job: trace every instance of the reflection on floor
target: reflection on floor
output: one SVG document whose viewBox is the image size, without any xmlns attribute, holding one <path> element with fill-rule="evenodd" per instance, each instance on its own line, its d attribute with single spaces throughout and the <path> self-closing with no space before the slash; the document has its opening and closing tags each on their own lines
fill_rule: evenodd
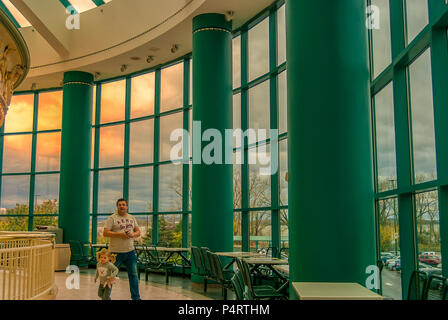
<svg viewBox="0 0 448 320">
<path fill-rule="evenodd" d="M 208 300 L 213 299 L 222 300 L 222 292 L 220 287 L 209 286 L 206 294 L 203 293 L 203 285 L 193 284 L 189 278 L 182 279 L 182 276 L 174 276 L 170 277 L 168 286 L 165 283 L 165 278 L 164 274 L 159 274 L 151 273 L 147 282 L 145 282 L 145 277 L 143 272 L 139 284 L 141 299 L 144 300 Z M 97 295 L 98 285 L 94 283 L 95 269 L 82 268 L 80 271 L 80 289 L 68 289 L 66 285 L 66 280 L 70 275 L 63 272 L 55 272 L 55 280 L 57 288 L 56 300 L 99 300 Z M 129 284 L 126 271 L 120 271 L 119 276 L 120 279 L 113 287 L 111 296 L 112 300 L 130 300 Z M 233 300 L 234 296 L 233 292 L 228 291 L 228 299 Z"/>
</svg>

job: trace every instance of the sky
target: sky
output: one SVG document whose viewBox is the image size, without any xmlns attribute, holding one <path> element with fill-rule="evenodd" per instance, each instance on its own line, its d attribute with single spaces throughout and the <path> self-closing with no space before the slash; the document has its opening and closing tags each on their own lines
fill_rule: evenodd
<svg viewBox="0 0 448 320">
<path fill-rule="evenodd" d="M 412 123 L 413 154 L 415 175 L 435 176 L 435 148 L 431 69 L 430 60 L 430 49 L 428 49 L 409 66 L 410 89 L 410 100 Z M 379 179 L 387 181 L 396 178 L 395 139 L 393 108 L 393 84 L 390 84 L 375 96 L 375 114 L 377 137 Z M 374 76 L 378 76 L 391 62 L 390 15 L 388 4 L 388 0 L 372 0 L 372 4 L 378 6 L 380 10 L 380 30 L 373 30 L 373 42 Z M 409 44 L 428 23 L 428 12 L 427 1 L 413 0 L 407 0 L 406 7 L 408 38 Z"/>
</svg>

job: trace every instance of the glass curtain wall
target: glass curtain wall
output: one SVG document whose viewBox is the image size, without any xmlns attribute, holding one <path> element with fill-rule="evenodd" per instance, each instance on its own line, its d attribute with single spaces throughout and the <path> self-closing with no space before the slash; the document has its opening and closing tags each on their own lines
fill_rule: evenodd
<svg viewBox="0 0 448 320">
<path fill-rule="evenodd" d="M 4 125 L 1 130 L 0 147 L 1 158 L 0 207 L 0 231 L 24 231 L 33 230 L 40 225 L 57 225 L 58 213 L 61 135 L 62 115 L 62 90 L 57 90 L 34 93 L 24 93 L 14 95 Z"/>
<path fill-rule="evenodd" d="M 98 82 L 94 87 L 92 130 L 91 187 L 91 242 L 106 242 L 102 235 L 105 220 L 115 209 L 115 201 L 122 197 L 129 199 L 129 212 L 137 218 L 142 231 L 142 241 L 149 243 L 162 243 L 171 246 L 191 246 L 191 141 L 187 153 L 174 155 L 175 163 L 170 161 L 172 148 L 179 141 L 170 141 L 171 131 L 182 128 L 188 130 L 192 127 L 192 61 L 189 55 L 164 66 L 124 77 Z M 234 139 L 234 242 L 237 249 L 263 250 L 273 246 L 288 247 L 288 185 L 285 179 L 287 168 L 286 79 L 286 37 L 284 1 L 280 1 L 262 12 L 234 33 L 233 46 L 234 108 L 234 128 L 253 129 L 257 132 L 255 141 Z M 1 132 L 0 150 L 1 172 L 0 189 L 1 199 L 0 230 L 33 230 L 36 225 L 57 225 L 62 107 L 62 89 L 50 91 L 23 92 L 15 95 Z M 279 152 L 275 156 L 270 149 L 271 145 L 269 129 L 279 129 Z M 271 175 L 261 175 L 260 168 L 269 168 L 274 156 L 279 167 Z M 266 135 L 257 133 L 259 129 L 267 129 Z M 254 156 L 254 161 L 247 160 Z"/>
<path fill-rule="evenodd" d="M 381 288 L 383 294 L 396 299 L 407 298 L 410 278 L 414 270 L 424 271 L 430 275 L 447 275 L 445 259 L 446 245 L 440 238 L 448 235 L 447 227 L 440 218 L 439 208 L 447 201 L 444 191 L 446 186 L 443 165 L 445 144 L 442 140 L 444 127 L 439 106 L 446 108 L 447 102 L 442 90 L 446 90 L 447 78 L 440 76 L 440 71 L 448 65 L 447 20 L 441 17 L 448 15 L 448 8 L 445 0 L 435 1 L 403 0 L 394 1 L 384 0 L 368 0 L 367 5 L 372 6 L 367 19 L 370 23 L 370 39 L 373 139 L 375 159 L 376 211 L 378 238 L 378 259 L 383 265 Z M 440 298 L 440 283 L 432 281 L 429 293 L 430 300 Z"/>
<path fill-rule="evenodd" d="M 242 140 L 236 139 L 234 143 L 234 250 L 272 252 L 272 247 L 279 249 L 289 246 L 288 239 L 288 186 L 285 179 L 287 170 L 286 77 L 286 33 L 284 1 L 280 1 L 273 6 L 261 13 L 235 33 L 233 44 L 234 129 L 241 129 L 244 134 L 254 129 L 255 136 L 252 140 L 244 135 Z M 271 152 L 271 142 L 270 129 L 278 130 L 279 138 L 279 152 Z M 264 175 L 262 170 L 272 165 L 270 174 Z"/>
<path fill-rule="evenodd" d="M 183 157 L 189 158 L 189 150 L 185 155 L 179 154 L 171 157 L 171 150 L 180 140 L 170 141 L 171 132 L 177 129 L 190 129 L 190 72 L 191 58 L 187 57 L 157 69 L 123 78 L 97 84 L 95 119 L 93 129 L 92 156 L 92 242 L 108 242 L 102 235 L 105 221 L 110 214 L 115 212 L 117 199 L 123 197 L 129 200 L 129 213 L 136 217 L 142 233 L 141 242 L 167 245 L 174 247 L 189 246 L 191 237 L 188 235 L 190 210 L 183 197 L 189 195 L 190 178 L 188 161 L 183 165 Z"/>
</svg>

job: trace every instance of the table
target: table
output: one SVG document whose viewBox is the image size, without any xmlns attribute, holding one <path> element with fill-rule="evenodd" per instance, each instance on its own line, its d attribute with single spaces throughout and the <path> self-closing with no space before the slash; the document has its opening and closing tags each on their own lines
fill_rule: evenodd
<svg viewBox="0 0 448 320">
<path fill-rule="evenodd" d="M 93 248 L 106 248 L 106 249 L 108 248 L 108 244 L 86 244 L 86 246 L 89 246 Z"/>
<path fill-rule="evenodd" d="M 235 263 L 237 258 L 241 259 L 245 258 L 254 257 L 259 257 L 263 255 L 257 253 L 251 252 L 216 252 L 215 254 L 219 256 L 228 257 L 232 258 L 232 259 L 229 263 L 224 266 L 223 270 L 226 270 L 230 268 Z"/>
<path fill-rule="evenodd" d="M 285 274 L 289 275 L 289 265 L 274 265 L 273 268 L 280 272 L 284 273 Z"/>
<path fill-rule="evenodd" d="M 381 300 L 384 298 L 357 283 L 341 283 L 319 282 L 293 282 L 292 286 L 300 300 Z"/>
<path fill-rule="evenodd" d="M 182 263 L 182 273 L 183 279 L 185 276 L 185 269 L 191 267 L 191 261 L 183 254 L 190 252 L 191 248 L 174 248 L 154 246 L 146 246 L 136 245 L 135 248 L 139 256 L 143 253 L 147 254 L 148 258 L 152 259 L 157 258 L 155 259 L 159 261 L 163 261 L 163 263 L 168 263 L 171 258 L 174 254 L 176 254 L 181 257 L 181 258 L 184 263 Z M 167 253 L 167 255 L 162 257 L 159 256 L 155 257 L 150 253 L 155 251 Z"/>
<path fill-rule="evenodd" d="M 151 246 L 135 246 L 135 249 L 139 251 L 143 251 L 147 250 L 148 252 L 155 251 L 168 253 L 164 260 L 167 261 L 175 254 L 178 254 L 182 259 L 188 266 L 192 266 L 190 260 L 183 254 L 190 251 L 190 248 L 177 248 L 161 247 L 155 246 L 157 247 Z"/>
<path fill-rule="evenodd" d="M 244 259 L 248 264 L 253 265 L 249 272 L 253 273 L 257 272 L 258 268 L 261 266 L 265 266 L 269 269 L 283 282 L 278 290 L 279 291 L 283 290 L 288 284 L 289 286 L 289 278 L 284 275 L 280 272 L 279 272 L 273 267 L 277 266 L 284 265 L 288 266 L 289 271 L 289 267 L 288 265 L 289 263 L 287 260 L 275 258 L 264 257 L 262 258 L 246 258 Z"/>
</svg>

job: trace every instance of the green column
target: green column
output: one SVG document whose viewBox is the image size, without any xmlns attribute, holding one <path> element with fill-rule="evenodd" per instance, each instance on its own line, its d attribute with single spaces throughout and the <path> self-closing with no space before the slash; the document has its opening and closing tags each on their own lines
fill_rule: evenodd
<svg viewBox="0 0 448 320">
<path fill-rule="evenodd" d="M 224 130 L 233 128 L 232 91 L 232 45 L 231 22 L 226 21 L 225 16 L 220 14 L 202 14 L 193 19 L 193 121 L 201 121 L 202 133 L 208 129 L 217 129 L 224 140 L 225 134 Z M 192 245 L 200 247 L 204 246 L 209 248 L 213 251 L 233 251 L 233 165 L 224 163 L 224 141 L 222 142 L 222 164 L 207 164 L 203 161 L 198 162 L 197 155 L 211 142 L 202 142 L 201 147 L 193 142 L 192 195 Z M 199 279 L 193 277 L 194 281 Z"/>
<path fill-rule="evenodd" d="M 289 199 L 290 281 L 304 281 L 355 282 L 365 285 L 367 277 L 366 268 L 375 264 L 374 199 L 370 119 L 368 40 L 366 25 L 366 1 L 352 0 L 329 1 L 325 0 L 286 0 L 287 30 L 288 106 Z"/>
<path fill-rule="evenodd" d="M 83 72 L 72 71 L 64 73 L 63 102 L 62 129 L 61 146 L 61 162 L 59 203 L 59 227 L 63 228 L 64 236 L 64 242 L 66 243 L 71 240 L 89 241 L 90 186 L 91 137 L 93 91 L 93 75 Z"/>
</svg>

